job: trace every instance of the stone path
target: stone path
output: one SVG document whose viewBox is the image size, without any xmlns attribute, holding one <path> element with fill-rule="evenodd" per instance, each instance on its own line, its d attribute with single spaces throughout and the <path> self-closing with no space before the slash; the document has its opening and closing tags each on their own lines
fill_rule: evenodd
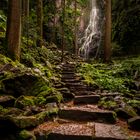
<svg viewBox="0 0 140 140">
<path fill-rule="evenodd" d="M 51 122 L 45 123 L 41 125 L 35 130 L 34 130 L 38 140 L 45 140 L 45 136 L 40 134 L 44 133 L 48 136 L 47 140 L 128 140 L 130 139 L 137 140 L 140 138 L 134 138 L 134 136 L 130 136 L 127 131 L 127 130 L 123 128 L 120 126 L 116 125 L 116 114 L 112 111 L 105 110 L 101 110 L 97 105 L 100 100 L 100 95 L 96 95 L 94 92 L 89 90 L 88 86 L 87 86 L 81 82 L 80 78 L 75 74 L 75 65 L 73 64 L 65 64 L 63 65 L 62 76 L 62 82 L 66 83 L 65 84 L 65 88 L 66 86 L 74 96 L 73 102 L 62 104 L 60 107 L 58 118 L 55 119 L 55 122 Z"/>
</svg>

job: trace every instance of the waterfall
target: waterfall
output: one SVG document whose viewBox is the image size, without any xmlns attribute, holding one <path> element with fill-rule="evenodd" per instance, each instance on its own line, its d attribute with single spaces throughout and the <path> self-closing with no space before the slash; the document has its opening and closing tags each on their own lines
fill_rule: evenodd
<svg viewBox="0 0 140 140">
<path fill-rule="evenodd" d="M 101 21 L 101 11 L 97 3 L 98 0 L 91 0 L 91 7 L 92 5 L 90 15 L 89 22 L 85 30 L 84 35 L 80 40 L 80 44 L 82 44 L 81 48 L 79 50 L 79 54 L 83 57 L 87 59 L 89 58 L 89 54 L 92 50 L 92 53 L 94 53 L 94 56 L 95 58 L 99 50 L 99 48 L 101 44 L 102 33 L 102 29 L 101 26 L 102 28 L 103 18 Z"/>
</svg>

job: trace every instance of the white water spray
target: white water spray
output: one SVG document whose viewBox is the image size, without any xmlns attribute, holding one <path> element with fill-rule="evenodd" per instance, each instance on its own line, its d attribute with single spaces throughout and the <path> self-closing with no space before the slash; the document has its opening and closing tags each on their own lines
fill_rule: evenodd
<svg viewBox="0 0 140 140">
<path fill-rule="evenodd" d="M 96 54 L 95 55 L 95 58 L 98 52 L 99 48 L 99 47 L 101 44 L 102 31 L 101 28 L 102 24 L 100 19 L 100 15 L 101 13 L 99 7 L 98 9 L 97 1 L 99 0 L 91 0 L 92 4 L 92 9 L 91 9 L 89 22 L 87 28 L 86 28 L 84 33 L 84 37 L 80 39 L 80 44 L 82 44 L 82 46 L 79 50 L 80 55 L 87 59 L 89 58 L 89 53 L 92 51 L 97 51 L 92 53 Z M 103 19 L 102 20 L 103 22 Z"/>
</svg>

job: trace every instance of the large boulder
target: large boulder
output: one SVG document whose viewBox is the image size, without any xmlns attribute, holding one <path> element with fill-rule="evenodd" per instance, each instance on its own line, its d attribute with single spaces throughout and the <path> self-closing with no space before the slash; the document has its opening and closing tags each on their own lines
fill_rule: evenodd
<svg viewBox="0 0 140 140">
<path fill-rule="evenodd" d="M 15 76 L 8 78 L 4 79 L 2 82 L 2 92 L 6 94 L 11 95 L 15 97 L 18 97 L 22 95 L 31 96 L 36 96 L 40 94 L 45 91 L 45 96 L 46 94 L 50 94 L 49 92 L 50 90 L 49 81 L 46 79 L 36 74 L 29 72 L 24 73 L 26 72 L 22 73 L 24 74 L 19 74 Z"/>
</svg>

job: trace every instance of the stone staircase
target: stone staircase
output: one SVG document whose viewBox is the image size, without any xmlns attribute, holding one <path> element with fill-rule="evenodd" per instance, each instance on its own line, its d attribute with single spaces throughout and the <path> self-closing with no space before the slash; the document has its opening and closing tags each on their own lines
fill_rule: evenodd
<svg viewBox="0 0 140 140">
<path fill-rule="evenodd" d="M 133 140 L 137 140 L 137 138 L 132 137 L 134 136 L 129 136 L 127 130 L 116 124 L 116 114 L 112 111 L 104 110 L 100 109 L 97 105 L 100 100 L 100 95 L 96 95 L 93 91 L 90 91 L 87 85 L 83 84 L 79 77 L 76 74 L 75 69 L 75 65 L 73 64 L 64 64 L 62 68 L 63 68 L 62 73 L 62 82 L 64 82 L 66 87 L 70 90 L 70 92 L 74 94 L 74 99 L 71 101 L 67 103 L 60 105 L 60 109 L 59 111 L 58 118 L 55 119 L 55 122 L 50 122 L 42 124 L 38 129 L 42 131 L 44 133 L 48 134 L 47 140 L 127 140 L 131 139 Z M 37 139 L 40 140 L 45 140 L 45 137 L 38 135 Z"/>
</svg>

